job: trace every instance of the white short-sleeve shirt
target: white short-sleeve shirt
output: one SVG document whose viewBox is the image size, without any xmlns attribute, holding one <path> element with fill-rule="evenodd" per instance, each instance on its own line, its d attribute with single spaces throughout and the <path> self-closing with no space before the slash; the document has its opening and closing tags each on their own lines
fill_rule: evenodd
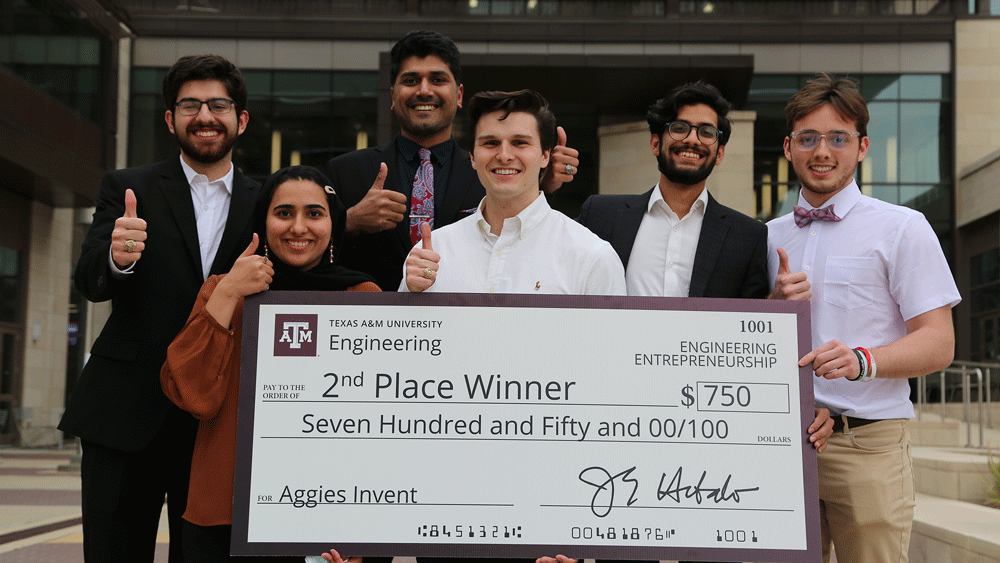
<svg viewBox="0 0 1000 563">
<path fill-rule="evenodd" d="M 842 221 L 836 222 L 817 220 L 802 228 L 795 225 L 792 213 L 768 222 L 770 281 L 774 283 L 778 267 L 776 248 L 781 247 L 788 253 L 791 272 L 806 272 L 813 294 L 811 302 L 812 348 L 836 339 L 851 347 L 873 348 L 889 344 L 907 334 L 905 321 L 943 306 L 955 307 L 961 298 L 937 237 L 923 215 L 917 211 L 862 195 L 856 183 L 852 182 L 828 201 Z M 816 378 L 814 386 L 817 406 L 829 408 L 834 413 L 869 419 L 910 418 L 914 415 L 907 378 L 877 378 L 869 382 Z M 798 206 L 812 208 L 800 194 Z"/>
</svg>

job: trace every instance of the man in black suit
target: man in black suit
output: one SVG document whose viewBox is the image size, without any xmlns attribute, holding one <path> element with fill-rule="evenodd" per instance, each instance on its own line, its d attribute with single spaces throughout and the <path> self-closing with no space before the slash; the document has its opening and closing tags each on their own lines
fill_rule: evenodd
<svg viewBox="0 0 1000 563">
<path fill-rule="evenodd" d="M 700 81 L 676 88 L 649 108 L 647 118 L 651 133 L 650 144 L 661 174 L 659 185 L 640 195 L 599 195 L 590 197 L 583 205 L 579 221 L 613 245 L 626 268 L 628 295 L 735 298 L 764 298 L 770 292 L 767 270 L 767 229 L 764 224 L 718 203 L 705 189 L 706 180 L 715 166 L 722 162 L 732 126 L 727 116 L 730 105 L 715 87 Z"/>
<path fill-rule="evenodd" d="M 153 561 L 158 522 L 165 495 L 169 497 L 170 562 L 180 562 L 181 517 L 186 505 L 191 455 L 197 426 L 196 420 L 170 403 L 161 390 L 159 375 L 169 344 L 184 325 L 202 283 L 209 275 L 227 272 L 251 238 L 251 213 L 260 185 L 244 176 L 232 165 L 232 146 L 248 124 L 247 89 L 239 70 L 226 59 L 210 56 L 186 56 L 177 61 L 164 79 L 165 121 L 180 145 L 180 155 L 160 163 L 107 173 L 103 180 L 94 215 L 74 276 L 78 290 L 91 301 L 113 300 L 112 313 L 94 345 L 58 428 L 83 439 L 82 502 L 85 559 L 88 563 Z"/>
<path fill-rule="evenodd" d="M 403 264 L 408 253 L 419 238 L 419 223 L 426 221 L 435 229 L 472 214 L 486 193 L 472 167 L 469 153 L 459 147 L 452 137 L 452 126 L 457 109 L 461 107 L 464 93 L 458 48 L 452 40 L 432 31 L 412 31 L 396 43 L 390 54 L 390 71 L 392 82 L 392 109 L 401 127 L 400 134 L 388 144 L 349 153 L 333 159 L 327 164 L 326 172 L 348 209 L 346 230 L 347 238 L 340 261 L 345 267 L 362 271 L 373 276 L 383 291 L 397 291 L 403 276 Z M 558 144 L 553 150 L 551 162 L 542 181 L 543 190 L 551 193 L 564 182 L 571 180 L 579 164 L 577 151 L 565 146 L 565 133 L 560 126 Z M 433 214 L 411 213 L 411 198 L 414 179 L 421 167 L 420 149 L 429 149 L 433 175 Z"/>
<path fill-rule="evenodd" d="M 720 204 L 706 191 L 705 184 L 715 165 L 722 162 L 732 126 L 727 116 L 731 105 L 713 85 L 699 81 L 678 87 L 649 107 L 647 117 L 651 135 L 650 146 L 661 174 L 658 186 L 640 195 L 595 195 L 585 201 L 578 221 L 612 244 L 626 268 L 626 284 L 628 295 L 729 298 L 767 298 L 770 293 L 767 254 L 767 227 L 758 221 Z M 823 450 L 832 431 L 832 422 L 827 409 L 817 409 L 815 419 L 808 429 L 810 439 L 819 452 Z"/>
</svg>

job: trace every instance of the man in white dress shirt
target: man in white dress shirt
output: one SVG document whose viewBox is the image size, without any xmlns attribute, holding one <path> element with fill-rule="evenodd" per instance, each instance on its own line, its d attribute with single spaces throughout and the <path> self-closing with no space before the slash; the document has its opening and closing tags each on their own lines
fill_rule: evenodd
<svg viewBox="0 0 1000 563">
<path fill-rule="evenodd" d="M 411 291 L 616 295 L 625 295 L 624 267 L 610 245 L 565 215 L 550 208 L 539 187 L 539 180 L 556 142 L 555 118 L 543 97 L 529 89 L 515 92 L 482 92 L 473 97 L 469 105 L 470 123 L 474 132 L 472 164 L 487 193 L 473 215 L 434 231 L 432 242 L 429 226 L 423 225 L 422 239 L 410 252 L 404 266 L 404 278 L 399 289 Z"/>
<path fill-rule="evenodd" d="M 795 212 L 769 222 L 770 270 L 777 297 L 811 299 L 813 349 L 798 364 L 813 366 L 817 406 L 829 408 L 836 423 L 826 451 L 818 457 L 823 557 L 828 563 L 833 545 L 839 561 L 874 563 L 906 561 L 915 506 L 908 420 L 914 416 L 907 379 L 942 369 L 951 363 L 955 349 L 951 310 L 961 299 L 935 233 L 921 213 L 862 195 L 853 177 L 870 144 L 865 131 L 869 117 L 866 103 L 851 81 L 821 75 L 792 97 L 785 108 L 790 135 L 784 139 L 784 154 L 792 164 L 802 186 Z"/>
</svg>

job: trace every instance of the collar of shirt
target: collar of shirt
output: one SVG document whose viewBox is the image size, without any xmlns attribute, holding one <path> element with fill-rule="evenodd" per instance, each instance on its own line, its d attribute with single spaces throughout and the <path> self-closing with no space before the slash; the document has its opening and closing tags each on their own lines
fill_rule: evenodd
<svg viewBox="0 0 1000 563">
<path fill-rule="evenodd" d="M 197 172 L 186 163 L 181 155 L 180 158 L 181 165 L 188 182 L 190 186 L 216 184 L 217 186 L 220 181 L 227 192 L 231 195 L 234 176 L 234 171 L 235 167 L 231 164 L 227 173 L 222 177 L 210 183 L 206 176 Z"/>
<path fill-rule="evenodd" d="M 651 196 L 647 205 L 647 213 L 653 213 L 657 208 L 664 212 L 669 220 L 671 225 L 673 225 L 683 220 L 674 212 L 663 198 L 659 183 L 652 192 Z M 693 214 L 703 217 L 707 205 L 708 197 L 707 189 L 703 188 L 698 197 L 692 205 L 691 210 L 686 214 L 684 218 L 690 217 Z"/>
<path fill-rule="evenodd" d="M 832 204 L 834 205 L 834 213 L 842 220 L 861 199 L 862 195 L 856 181 L 852 179 L 851 183 L 842 189 L 823 204 L 820 208 L 826 207 Z M 806 201 L 800 188 L 798 200 L 798 206 L 811 210 L 816 208 Z"/>
<path fill-rule="evenodd" d="M 515 216 L 504 220 L 502 233 L 510 229 L 517 233 L 517 238 L 522 239 L 526 238 L 532 230 L 540 225 L 550 209 L 551 209 L 544 195 L 540 191 L 538 197 L 522 211 Z M 496 242 L 500 236 L 491 234 L 491 226 L 485 219 L 482 212 L 485 201 L 485 197 L 480 203 L 474 215 L 478 227 L 484 238 L 492 243 Z"/>
<path fill-rule="evenodd" d="M 444 142 L 429 148 L 432 155 L 432 162 L 442 163 L 450 161 L 455 149 L 456 143 L 452 137 Z M 407 138 L 400 134 L 397 138 L 397 149 L 402 156 L 408 161 L 416 159 L 418 153 L 422 146 L 412 140 Z"/>
</svg>

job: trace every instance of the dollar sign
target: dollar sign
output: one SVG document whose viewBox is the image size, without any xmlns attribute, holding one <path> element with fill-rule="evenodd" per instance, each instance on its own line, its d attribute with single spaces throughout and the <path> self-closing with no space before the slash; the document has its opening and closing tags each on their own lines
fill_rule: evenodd
<svg viewBox="0 0 1000 563">
<path fill-rule="evenodd" d="M 694 399 L 692 395 L 693 389 L 690 385 L 686 385 L 682 390 L 682 393 L 684 397 L 682 400 L 682 404 L 686 407 L 690 408 L 690 406 L 694 403 Z"/>
</svg>

